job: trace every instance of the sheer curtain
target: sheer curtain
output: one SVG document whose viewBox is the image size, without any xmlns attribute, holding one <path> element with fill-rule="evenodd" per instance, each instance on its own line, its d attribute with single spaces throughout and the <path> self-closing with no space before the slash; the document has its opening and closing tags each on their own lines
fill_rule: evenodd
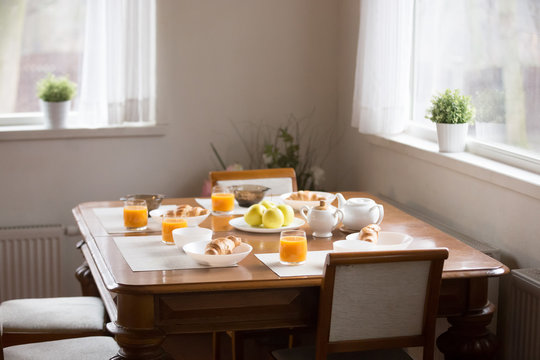
<svg viewBox="0 0 540 360">
<path fill-rule="evenodd" d="M 80 110 L 80 125 L 90 127 L 141 125 L 155 123 L 155 0 L 92 0 L 87 2 L 86 31 L 83 63 Z"/>
<path fill-rule="evenodd" d="M 358 43 L 355 85 L 352 119 L 352 125 L 356 127 L 363 133 L 384 135 L 402 132 L 406 127 L 410 115 L 411 93 L 411 61 L 413 45 L 413 32 L 414 0 L 362 0 L 360 6 L 360 27 Z"/>
</svg>

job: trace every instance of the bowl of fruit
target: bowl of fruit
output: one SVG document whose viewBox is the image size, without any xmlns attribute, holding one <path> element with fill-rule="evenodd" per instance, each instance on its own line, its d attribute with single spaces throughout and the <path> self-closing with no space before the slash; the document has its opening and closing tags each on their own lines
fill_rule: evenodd
<svg viewBox="0 0 540 360">
<path fill-rule="evenodd" d="M 243 217 L 238 217 L 229 221 L 229 224 L 239 230 L 250 232 L 267 233 L 274 233 L 289 229 L 295 229 L 305 224 L 305 220 L 295 217 L 293 208 L 289 205 L 285 204 L 277 204 L 268 200 L 264 200 L 260 203 L 250 206 L 248 210 Z"/>
</svg>

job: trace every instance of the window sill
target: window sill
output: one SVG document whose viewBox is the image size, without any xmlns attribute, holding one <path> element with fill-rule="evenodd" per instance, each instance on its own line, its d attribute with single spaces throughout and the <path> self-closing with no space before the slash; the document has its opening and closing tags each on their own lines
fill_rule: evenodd
<svg viewBox="0 0 540 360">
<path fill-rule="evenodd" d="M 446 168 L 475 178 L 480 180 L 506 188 L 540 200 L 540 175 L 476 155 L 467 152 L 457 153 L 440 153 L 436 142 L 425 140 L 405 133 L 399 135 L 380 137 L 382 136 L 369 135 L 369 143 L 382 147 Z"/>
<path fill-rule="evenodd" d="M 122 137 L 162 136 L 166 134 L 166 125 L 158 124 L 159 125 L 135 126 L 114 127 L 100 128 L 76 128 L 54 129 L 48 129 L 41 125 L 4 126 L 0 126 L 0 141 L 29 140 L 69 139 L 86 138 L 99 138 Z"/>
</svg>

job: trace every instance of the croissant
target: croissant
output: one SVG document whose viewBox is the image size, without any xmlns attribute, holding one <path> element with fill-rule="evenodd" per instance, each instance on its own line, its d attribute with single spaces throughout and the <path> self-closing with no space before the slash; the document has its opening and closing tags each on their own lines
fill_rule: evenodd
<svg viewBox="0 0 540 360">
<path fill-rule="evenodd" d="M 293 200 L 310 201 L 325 200 L 324 198 L 320 197 L 315 193 L 310 191 L 305 190 L 307 191 L 300 190 L 300 191 L 291 194 L 288 199 Z"/>
<path fill-rule="evenodd" d="M 374 224 L 370 224 L 363 228 L 362 229 L 359 235 L 359 240 L 375 243 L 377 243 L 378 239 L 378 234 L 381 229 L 378 225 Z"/>
<path fill-rule="evenodd" d="M 176 210 L 173 210 L 174 215 L 180 217 L 189 217 L 205 215 L 209 212 L 209 210 L 199 207 L 193 207 L 189 205 L 185 204 L 177 206 Z"/>
<path fill-rule="evenodd" d="M 235 247 L 239 246 L 242 242 L 241 238 L 231 235 L 226 237 L 222 237 L 214 239 L 206 245 L 205 252 L 206 255 L 222 255 L 231 254 Z"/>
</svg>

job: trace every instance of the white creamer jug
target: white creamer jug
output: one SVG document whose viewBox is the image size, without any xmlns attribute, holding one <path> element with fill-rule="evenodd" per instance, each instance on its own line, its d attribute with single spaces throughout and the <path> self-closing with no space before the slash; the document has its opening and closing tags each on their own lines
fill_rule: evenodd
<svg viewBox="0 0 540 360">
<path fill-rule="evenodd" d="M 351 198 L 346 200 L 341 193 L 337 193 L 338 203 L 338 207 L 343 213 L 343 225 L 350 230 L 360 230 L 364 227 L 370 224 L 375 224 L 379 225 L 382 221 L 384 216 L 384 209 L 382 205 L 378 204 L 373 200 L 368 198 Z"/>
</svg>

